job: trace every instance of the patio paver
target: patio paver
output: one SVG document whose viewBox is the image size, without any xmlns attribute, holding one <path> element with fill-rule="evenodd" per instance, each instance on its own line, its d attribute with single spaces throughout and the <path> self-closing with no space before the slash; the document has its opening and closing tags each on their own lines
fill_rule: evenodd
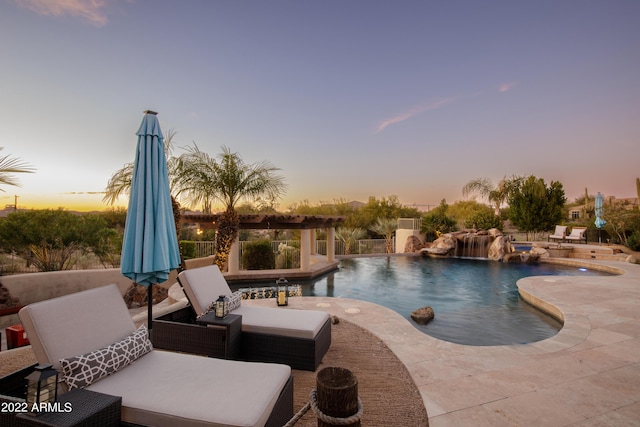
<svg viewBox="0 0 640 427">
<path fill-rule="evenodd" d="M 406 366 L 423 397 L 431 427 L 471 425 L 478 426 L 640 426 L 640 265 L 614 261 L 584 260 L 586 264 L 611 266 L 625 273 L 619 276 L 534 277 L 522 279 L 517 283 L 523 291 L 560 310 L 565 319 L 563 329 L 554 337 L 532 344 L 486 347 L 466 346 L 442 341 L 424 334 L 412 326 L 408 320 L 391 310 L 368 302 L 343 298 L 315 297 L 298 297 L 289 299 L 289 308 L 323 310 L 367 329 L 382 339 Z M 272 306 L 273 300 L 251 300 L 242 303 Z"/>
</svg>

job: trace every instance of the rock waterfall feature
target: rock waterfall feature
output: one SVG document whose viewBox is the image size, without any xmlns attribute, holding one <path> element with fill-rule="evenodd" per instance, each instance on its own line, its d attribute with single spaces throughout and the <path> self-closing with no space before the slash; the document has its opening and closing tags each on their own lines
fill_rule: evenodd
<svg viewBox="0 0 640 427">
<path fill-rule="evenodd" d="M 435 241 L 419 250 L 424 256 L 445 257 L 449 256 L 460 257 L 486 258 L 492 260 L 506 262 L 536 262 L 540 257 L 534 253 L 517 253 L 511 243 L 510 239 L 506 238 L 500 230 L 494 228 L 489 230 L 466 230 L 443 234 L 438 237 Z"/>
</svg>

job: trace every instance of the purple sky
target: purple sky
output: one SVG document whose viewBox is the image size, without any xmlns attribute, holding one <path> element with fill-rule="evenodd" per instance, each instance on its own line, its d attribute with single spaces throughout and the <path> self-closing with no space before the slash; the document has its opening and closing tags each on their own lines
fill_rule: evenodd
<svg viewBox="0 0 640 427">
<path fill-rule="evenodd" d="M 403 204 L 436 205 L 444 198 L 450 203 L 462 199 L 461 187 L 471 179 L 485 177 L 496 183 L 506 175 L 532 175 L 562 182 L 569 200 L 588 192 L 620 197 L 636 197 L 635 180 L 640 174 L 640 1 L 403 1 L 350 0 L 300 1 L 3 0 L 0 4 L 0 51 L 2 62 L 0 114 L 3 154 L 18 157 L 38 168 L 35 174 L 19 176 L 22 188 L 3 187 L 0 205 L 13 203 L 15 194 L 21 207 L 104 208 L 100 193 L 113 173 L 134 158 L 137 129 L 145 109 L 157 110 L 163 131 L 176 130 L 176 154 L 192 142 L 214 156 L 223 144 L 240 153 L 247 163 L 267 160 L 281 168 L 289 187 L 280 210 L 305 199 L 314 204 L 339 198 L 366 201 L 368 197 L 397 195 Z"/>
</svg>

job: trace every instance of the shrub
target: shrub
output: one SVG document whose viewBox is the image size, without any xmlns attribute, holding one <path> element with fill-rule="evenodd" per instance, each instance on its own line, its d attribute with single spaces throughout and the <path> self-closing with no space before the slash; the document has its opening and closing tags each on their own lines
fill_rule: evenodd
<svg viewBox="0 0 640 427">
<path fill-rule="evenodd" d="M 246 270 L 255 270 L 274 269 L 275 265 L 275 255 L 272 249 L 271 242 L 267 240 L 259 240 L 252 242 L 247 242 L 243 248 L 242 259 L 243 265 Z"/>
<path fill-rule="evenodd" d="M 502 230 L 503 226 L 502 220 L 492 212 L 477 212 L 471 216 L 466 220 L 464 224 L 466 228 L 473 228 L 487 230 L 495 228 Z"/>
<path fill-rule="evenodd" d="M 278 248 L 278 253 L 276 257 L 276 269 L 283 269 L 300 268 L 300 258 L 299 254 L 300 250 L 294 246 L 285 245 L 284 243 L 281 243 Z"/>
<path fill-rule="evenodd" d="M 188 259 L 195 258 L 196 254 L 196 246 L 195 241 L 183 240 L 181 240 L 179 244 L 180 244 L 180 248 L 182 255 L 184 259 Z"/>
<path fill-rule="evenodd" d="M 629 248 L 634 251 L 640 251 L 640 230 L 635 230 L 627 239 L 627 243 Z"/>
</svg>

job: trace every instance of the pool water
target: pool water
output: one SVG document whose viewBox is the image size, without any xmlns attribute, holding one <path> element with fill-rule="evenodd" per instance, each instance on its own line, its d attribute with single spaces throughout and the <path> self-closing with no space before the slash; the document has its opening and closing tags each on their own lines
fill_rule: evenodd
<svg viewBox="0 0 640 427">
<path fill-rule="evenodd" d="M 537 310 L 522 300 L 517 290 L 516 283 L 520 278 L 537 275 L 611 275 L 603 272 L 549 264 L 515 264 L 475 259 L 410 257 L 368 257 L 341 260 L 341 269 L 314 280 L 297 282 L 302 286 L 303 295 L 351 298 L 373 302 L 391 309 L 405 317 L 418 329 L 431 336 L 451 342 L 468 345 L 500 345 L 530 343 L 548 338 L 556 334 L 561 328 L 561 323 Z M 412 311 L 425 306 L 432 306 L 436 318 L 426 325 L 419 325 L 409 318 Z"/>
</svg>

